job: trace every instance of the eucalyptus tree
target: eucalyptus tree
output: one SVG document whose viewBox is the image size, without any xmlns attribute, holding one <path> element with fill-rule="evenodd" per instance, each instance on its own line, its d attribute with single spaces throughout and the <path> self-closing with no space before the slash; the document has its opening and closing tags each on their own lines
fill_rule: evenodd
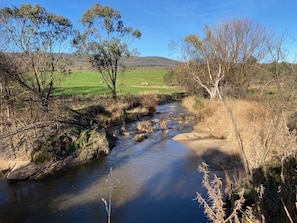
<svg viewBox="0 0 297 223">
<path fill-rule="evenodd" d="M 247 19 L 230 19 L 223 23 L 218 23 L 212 27 L 206 25 L 204 31 L 204 36 L 192 35 L 185 37 L 184 42 L 184 53 L 186 61 L 187 72 L 190 73 L 194 81 L 201 87 L 207 91 L 211 99 L 217 98 L 222 99 L 222 88 L 227 92 L 233 91 L 237 94 L 241 94 L 246 91 L 250 83 L 252 77 L 255 73 L 255 68 L 258 62 L 264 58 L 268 52 L 266 45 L 269 41 L 265 28 Z"/>
<path fill-rule="evenodd" d="M 17 72 L 13 72 L 13 77 L 23 88 L 32 92 L 38 97 L 45 111 L 47 111 L 49 100 L 52 95 L 55 85 L 55 80 L 57 68 L 62 60 L 61 54 L 69 47 L 72 39 L 73 31 L 72 25 L 69 19 L 47 12 L 46 9 L 36 4 L 33 6 L 29 4 L 22 4 L 19 8 L 15 6 L 2 8 L 0 11 L 0 22 L 2 26 L 1 35 L 2 39 L 5 43 L 6 47 L 6 51 L 9 51 L 9 56 L 13 57 L 17 62 L 19 64 Z"/>
<path fill-rule="evenodd" d="M 134 54 L 129 49 L 130 43 L 136 38 L 141 38 L 140 30 L 134 29 L 130 26 L 125 26 L 118 11 L 108 6 L 102 6 L 99 4 L 94 4 L 91 8 L 85 11 L 82 16 L 81 22 L 84 27 L 83 32 L 78 32 L 73 44 L 79 49 L 80 53 L 84 54 L 95 70 L 99 72 L 108 88 L 112 92 L 113 99 L 117 100 L 117 89 L 116 87 L 118 75 L 119 74 L 125 71 L 125 60 Z"/>
</svg>

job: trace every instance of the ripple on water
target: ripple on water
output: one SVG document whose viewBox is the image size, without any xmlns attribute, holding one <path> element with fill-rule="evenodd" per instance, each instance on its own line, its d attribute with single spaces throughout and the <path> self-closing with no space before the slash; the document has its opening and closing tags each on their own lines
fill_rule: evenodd
<svg viewBox="0 0 297 223">
<path fill-rule="evenodd" d="M 112 188 L 112 221 L 117 222 L 172 222 L 205 222 L 203 211 L 196 202 L 192 200 L 196 196 L 196 191 L 203 192 L 201 188 L 201 175 L 197 170 L 199 158 L 182 144 L 171 139 L 176 134 L 187 129 L 178 129 L 178 121 L 168 120 L 168 126 L 172 127 L 165 131 L 157 131 L 149 135 L 148 139 L 140 143 L 136 143 L 131 140 L 135 131 L 135 124 L 127 125 L 127 129 L 133 133 L 129 136 L 120 138 L 116 146 L 108 156 L 77 168 L 72 169 L 39 182 L 28 182 L 14 187 L 0 183 L 0 222 L 106 222 L 106 214 L 104 205 L 100 198 L 108 199 L 110 188 Z M 157 118 L 166 114 L 178 114 L 183 112 L 177 103 L 157 107 Z M 112 167 L 112 174 L 109 173 Z M 17 199 L 13 198 L 16 194 Z"/>
</svg>

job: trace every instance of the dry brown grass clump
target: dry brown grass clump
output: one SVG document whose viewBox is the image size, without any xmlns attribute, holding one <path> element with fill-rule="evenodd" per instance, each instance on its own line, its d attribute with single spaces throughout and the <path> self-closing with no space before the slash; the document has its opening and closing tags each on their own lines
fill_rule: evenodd
<svg viewBox="0 0 297 223">
<path fill-rule="evenodd" d="M 231 143 L 244 162 L 248 184 L 241 186 L 246 188 L 247 207 L 243 211 L 242 222 L 296 222 L 297 217 L 296 194 L 297 187 L 296 182 L 296 158 L 297 154 L 296 131 L 296 114 L 290 105 L 283 100 L 272 98 L 268 100 L 256 101 L 233 100 L 217 101 L 213 101 L 201 100 L 199 106 L 197 106 L 197 99 L 192 98 L 192 103 L 188 102 L 183 104 L 191 107 L 200 118 L 200 122 L 195 126 L 195 131 L 207 133 L 217 137 L 224 138 Z M 205 212 L 212 222 L 226 222 L 226 218 L 225 213 L 216 206 L 209 206 L 207 202 L 197 193 L 197 198 L 200 203 L 204 205 Z M 209 184 L 207 180 L 203 179 L 203 184 L 208 190 L 209 199 L 212 203 L 221 205 L 220 194 L 211 192 L 215 191 L 220 182 L 216 178 Z M 236 218 L 230 221 L 235 222 Z"/>
<path fill-rule="evenodd" d="M 140 103 L 142 107 L 147 109 L 150 114 L 154 113 L 158 105 L 158 99 L 157 95 L 153 94 L 147 94 L 143 95 L 140 101 Z"/>
<path fill-rule="evenodd" d="M 195 106 L 195 101 L 196 97 L 194 96 L 190 96 L 183 98 L 182 103 L 181 101 L 182 107 L 184 107 L 190 112 L 194 114 L 198 114 L 199 110 L 198 111 L 196 104 Z"/>
<path fill-rule="evenodd" d="M 259 167 L 266 161 L 271 161 L 272 158 L 283 157 L 285 152 L 287 153 L 293 150 L 296 151 L 295 135 L 289 132 L 287 126 L 287 122 L 283 115 L 276 112 L 268 103 L 251 101 L 238 100 L 214 101 L 202 100 L 197 107 L 197 99 L 193 98 L 187 98 L 183 105 L 191 108 L 190 111 L 195 112 L 200 118 L 200 120 L 195 127 L 195 131 L 200 132 L 206 132 L 209 134 L 219 138 L 224 138 L 236 148 L 235 153 L 239 153 L 238 144 L 238 135 L 239 137 L 251 169 Z"/>
</svg>

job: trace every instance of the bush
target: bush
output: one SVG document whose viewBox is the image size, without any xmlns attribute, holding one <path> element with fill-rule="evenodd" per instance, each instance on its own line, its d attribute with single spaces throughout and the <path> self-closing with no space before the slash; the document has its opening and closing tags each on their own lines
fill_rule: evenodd
<svg viewBox="0 0 297 223">
<path fill-rule="evenodd" d="M 156 95 L 145 95 L 141 98 L 140 102 L 141 106 L 147 109 L 149 113 L 149 114 L 153 114 L 155 112 L 158 105 L 158 99 Z"/>
<path fill-rule="evenodd" d="M 52 161 L 53 157 L 52 156 L 48 151 L 44 150 L 45 151 L 39 151 L 34 154 L 32 160 L 35 163 L 46 163 Z"/>
<path fill-rule="evenodd" d="M 224 137 L 228 141 L 233 144 L 234 148 L 238 148 L 243 161 L 247 161 L 249 171 L 246 171 L 249 184 L 249 193 L 246 194 L 248 198 L 247 207 L 243 214 L 243 218 L 248 222 L 255 222 L 262 219 L 262 222 L 294 222 L 288 219 L 297 219 L 296 200 L 296 183 L 297 177 L 296 173 L 297 169 L 296 164 L 297 146 L 296 139 L 296 122 L 297 112 L 294 113 L 286 119 L 288 111 L 285 111 L 283 104 L 275 100 L 258 102 L 253 101 L 233 100 L 227 100 L 225 101 L 205 101 L 199 111 L 201 115 L 201 120 L 195 127 L 196 131 L 206 132 L 217 137 Z M 208 184 L 208 191 L 212 190 Z M 196 103 L 192 97 L 193 102 L 192 105 Z M 235 144 L 239 141 L 241 145 Z M 245 184 L 241 186 L 247 188 Z"/>
<path fill-rule="evenodd" d="M 54 133 L 48 138 L 46 142 L 40 142 L 37 148 L 32 156 L 32 161 L 36 163 L 40 163 L 49 162 L 53 160 L 55 161 L 63 159 L 73 153 L 79 150 L 80 157 L 82 160 L 91 159 L 95 157 L 101 153 L 101 152 L 107 154 L 109 151 L 109 144 L 106 138 L 105 132 L 103 130 L 93 129 L 72 128 L 70 129 L 65 129 L 62 133 L 58 134 Z"/>
</svg>

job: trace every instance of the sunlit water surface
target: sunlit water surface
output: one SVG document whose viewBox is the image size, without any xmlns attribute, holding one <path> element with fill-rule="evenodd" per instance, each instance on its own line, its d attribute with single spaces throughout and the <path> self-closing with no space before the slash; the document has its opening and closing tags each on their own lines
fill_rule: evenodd
<svg viewBox="0 0 297 223">
<path fill-rule="evenodd" d="M 135 134 L 135 124 L 127 125 L 127 130 L 132 134 L 127 137 L 122 137 L 117 141 L 117 145 L 108 156 L 90 163 L 58 174 L 54 176 L 38 182 L 28 182 L 12 185 L 0 181 L 0 223 L 13 222 L 34 222 L 38 223 L 57 222 L 84 222 L 88 223 L 107 222 L 107 216 L 102 197 L 108 201 L 110 189 L 112 190 L 112 208 L 111 221 L 116 223 L 167 222 L 173 223 L 190 222 L 206 222 L 202 207 L 194 200 L 196 192 L 205 193 L 205 189 L 201 187 L 201 175 L 197 170 L 199 159 L 183 144 L 175 141 L 171 138 L 181 132 L 191 131 L 191 123 L 177 121 L 172 117 L 185 115 L 177 102 L 160 106 L 154 118 L 169 117 L 167 121 L 168 131 L 156 131 L 150 134 L 148 138 L 139 144 L 131 141 Z"/>
</svg>

